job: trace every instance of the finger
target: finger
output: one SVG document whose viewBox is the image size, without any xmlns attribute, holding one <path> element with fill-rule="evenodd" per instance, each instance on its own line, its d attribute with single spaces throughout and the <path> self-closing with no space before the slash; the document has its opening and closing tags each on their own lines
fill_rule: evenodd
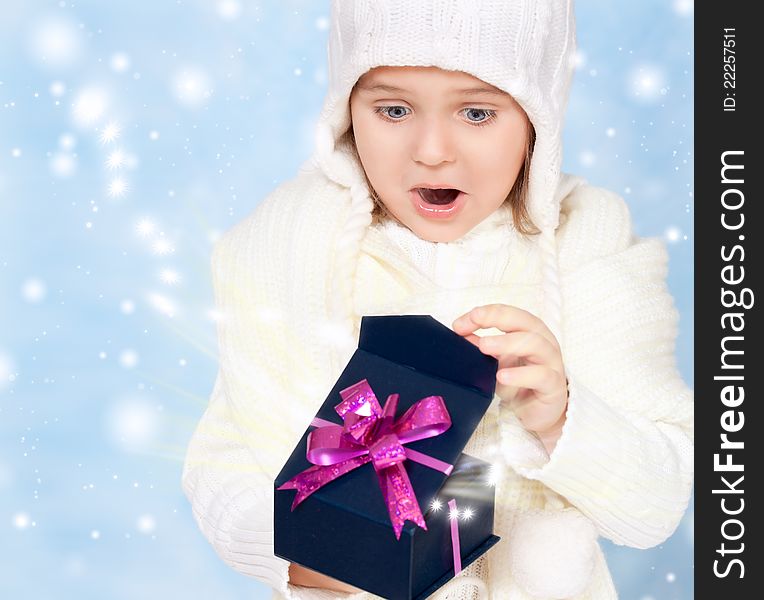
<svg viewBox="0 0 764 600">
<path fill-rule="evenodd" d="M 527 365 L 500 369 L 497 373 L 497 378 L 501 383 L 517 387 L 535 390 L 539 398 L 543 400 L 545 396 L 551 397 L 557 395 L 562 389 L 564 378 L 561 374 L 546 366 L 540 365 Z"/>
<path fill-rule="evenodd" d="M 484 336 L 480 338 L 479 347 L 484 353 L 499 357 L 505 355 L 510 355 L 524 358 L 532 362 L 540 364 L 555 365 L 560 362 L 560 356 L 558 350 L 544 337 L 534 332 L 520 331 L 499 335 Z"/>
<path fill-rule="evenodd" d="M 508 333 L 514 331 L 531 331 L 543 336 L 555 347 L 560 347 L 555 337 L 542 320 L 531 313 L 517 307 L 498 303 L 476 307 L 455 320 L 453 324 L 454 331 L 462 335 L 472 332 L 477 329 L 494 327 Z"/>
<path fill-rule="evenodd" d="M 475 346 L 480 347 L 480 340 L 481 340 L 480 336 L 478 336 L 474 334 L 469 334 L 465 336 L 464 336 L 467 340 L 474 344 Z"/>
</svg>

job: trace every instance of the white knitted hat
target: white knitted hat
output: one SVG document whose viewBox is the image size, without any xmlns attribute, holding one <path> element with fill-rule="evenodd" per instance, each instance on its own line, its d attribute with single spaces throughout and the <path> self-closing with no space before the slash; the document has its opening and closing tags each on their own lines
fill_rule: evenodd
<svg viewBox="0 0 764 600">
<path fill-rule="evenodd" d="M 524 109 L 535 129 L 536 139 L 530 167 L 528 203 L 529 215 L 540 231 L 539 240 L 544 258 L 544 321 L 560 341 L 560 304 L 554 231 L 558 224 L 559 200 L 555 195 L 561 169 L 561 133 L 573 68 L 575 45 L 575 24 L 572 0 L 348 0 L 332 0 L 328 55 L 328 90 L 316 128 L 316 148 L 310 162 L 336 183 L 351 190 L 352 206 L 346 225 L 338 240 L 332 311 L 334 319 L 349 325 L 352 287 L 358 254 L 365 229 L 370 224 L 373 205 L 365 180 L 362 167 L 349 148 L 340 146 L 337 142 L 350 125 L 349 99 L 353 86 L 364 73 L 377 66 L 431 66 L 466 72 L 509 93 Z"/>
</svg>

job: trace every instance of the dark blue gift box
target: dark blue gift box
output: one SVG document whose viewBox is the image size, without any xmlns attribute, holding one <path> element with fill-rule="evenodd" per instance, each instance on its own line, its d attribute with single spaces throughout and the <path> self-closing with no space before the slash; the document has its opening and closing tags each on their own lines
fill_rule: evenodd
<svg viewBox="0 0 764 600">
<path fill-rule="evenodd" d="M 274 482 L 274 543 L 276 555 L 382 597 L 397 600 L 423 600 L 454 576 L 454 568 L 448 500 L 455 499 L 462 518 L 458 519 L 462 569 L 475 560 L 499 540 L 493 533 L 495 490 L 490 481 L 490 464 L 461 453 L 493 399 L 498 360 L 481 352 L 477 347 L 428 315 L 397 316 L 363 316 L 358 347 L 316 416 L 341 425 L 342 420 L 333 408 L 342 401 L 340 391 L 366 378 L 381 406 L 392 392 L 400 395 L 396 418 L 421 399 L 431 395 L 442 396 L 453 424 L 441 435 L 405 444 L 409 448 L 454 465 L 450 476 L 411 460 L 403 462 L 425 519 L 427 531 L 407 520 L 397 541 L 373 464 L 366 464 L 319 488 L 292 511 L 295 490 L 277 488 L 312 465 L 306 458 L 308 428 Z M 471 518 L 463 518 L 467 508 Z"/>
</svg>

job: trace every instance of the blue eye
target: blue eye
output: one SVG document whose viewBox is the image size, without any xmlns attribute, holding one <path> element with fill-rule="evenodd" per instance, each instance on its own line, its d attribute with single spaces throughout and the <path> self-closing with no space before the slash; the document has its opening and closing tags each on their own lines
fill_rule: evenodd
<svg viewBox="0 0 764 600">
<path fill-rule="evenodd" d="M 494 110 L 473 108 L 468 108 L 464 110 L 466 111 L 479 114 L 482 113 L 487 117 L 478 121 L 474 121 L 470 120 L 471 123 L 479 126 L 484 125 L 493 120 L 496 116 L 496 111 Z"/>
<path fill-rule="evenodd" d="M 391 117 L 391 111 L 409 110 L 402 106 L 383 106 L 375 108 L 375 112 L 384 116 L 387 120 L 394 121 L 400 121 L 400 118 Z M 398 116 L 403 116 L 402 114 Z"/>
<path fill-rule="evenodd" d="M 406 113 L 401 114 L 401 111 L 408 111 L 408 108 L 401 106 L 383 106 L 374 108 L 374 112 L 378 114 L 385 120 L 393 123 L 402 121 Z M 487 118 L 477 121 L 468 118 L 469 124 L 476 126 L 483 126 L 493 121 L 496 117 L 496 110 L 477 108 L 467 108 L 462 110 L 474 114 L 484 114 Z"/>
</svg>

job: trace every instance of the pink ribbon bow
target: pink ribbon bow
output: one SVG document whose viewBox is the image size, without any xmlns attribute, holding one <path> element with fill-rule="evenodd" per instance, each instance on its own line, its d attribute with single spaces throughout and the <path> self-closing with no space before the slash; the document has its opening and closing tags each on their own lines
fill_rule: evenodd
<svg viewBox="0 0 764 600">
<path fill-rule="evenodd" d="M 405 520 L 410 520 L 426 530 L 426 524 L 403 462 L 410 459 L 450 475 L 453 465 L 404 447 L 407 443 L 440 435 L 451 427 L 451 419 L 441 396 L 427 396 L 411 406 L 399 419 L 395 419 L 399 394 L 390 394 L 382 409 L 367 380 L 363 379 L 339 392 L 343 400 L 334 408 L 345 423 L 338 425 L 316 417 L 311 424 L 320 427 L 310 433 L 307 440 L 307 459 L 314 464 L 282 485 L 278 489 L 296 489 L 297 493 L 292 504 L 292 510 L 311 494 L 331 481 L 369 462 L 373 463 L 396 536 L 399 540 Z"/>
</svg>

